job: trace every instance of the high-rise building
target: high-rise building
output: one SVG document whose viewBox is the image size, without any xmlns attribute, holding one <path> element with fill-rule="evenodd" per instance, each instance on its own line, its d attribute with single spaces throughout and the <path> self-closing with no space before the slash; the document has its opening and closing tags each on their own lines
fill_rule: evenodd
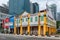
<svg viewBox="0 0 60 40">
<path fill-rule="evenodd" d="M 56 20 L 56 14 L 57 8 L 56 4 L 53 4 L 48 6 L 48 10 L 50 10 L 55 20 Z"/>
<path fill-rule="evenodd" d="M 25 11 L 29 13 L 31 13 L 31 9 L 31 5 L 30 0 L 9 0 L 9 13 L 13 15 L 17 14 L 17 15 L 21 14 Z M 35 10 L 33 11 L 34 13 L 37 12 L 39 9 L 39 7 L 37 3 L 32 3 L 33 5 L 33 9 L 32 10 Z"/>
<path fill-rule="evenodd" d="M 34 3 L 30 2 L 30 13 L 33 14 L 39 12 L 39 7 L 38 3 Z"/>
<path fill-rule="evenodd" d="M 39 12 L 39 7 L 38 3 L 33 3 L 33 13 L 35 13 Z"/>
<path fill-rule="evenodd" d="M 24 3 L 24 7 L 25 9 L 24 10 L 28 12 L 29 13 L 30 13 L 30 9 L 31 3 L 30 5 L 30 0 L 25 0 Z"/>
<path fill-rule="evenodd" d="M 23 11 L 31 12 L 28 10 L 30 10 L 29 6 L 30 8 L 29 0 L 9 0 L 9 13 L 13 15 L 16 14 L 22 14 Z"/>
<path fill-rule="evenodd" d="M 9 13 L 13 15 L 17 13 L 18 15 L 19 11 L 18 11 L 19 9 L 21 13 L 23 10 L 24 0 L 9 0 Z"/>
<path fill-rule="evenodd" d="M 51 10 L 54 16 L 55 21 L 56 19 L 56 10 L 57 12 L 56 8 L 56 4 L 52 4 L 51 6 Z"/>
</svg>

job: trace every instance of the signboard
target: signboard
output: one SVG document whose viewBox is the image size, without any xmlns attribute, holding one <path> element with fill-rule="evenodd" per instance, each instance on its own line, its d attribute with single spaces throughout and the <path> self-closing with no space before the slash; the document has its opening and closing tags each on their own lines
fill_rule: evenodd
<svg viewBox="0 0 60 40">
<path fill-rule="evenodd" d="M 9 18 L 7 18 L 6 17 L 5 22 L 9 22 Z"/>
<path fill-rule="evenodd" d="M 9 22 L 9 18 L 6 18 L 4 21 L 4 28 L 9 28 L 9 24 L 8 24 Z"/>
<path fill-rule="evenodd" d="M 8 26 L 9 26 L 9 23 L 6 23 L 3 25 Z"/>
<path fill-rule="evenodd" d="M 6 26 L 12 26 L 13 24 L 13 22 L 9 22 L 4 24 Z"/>
<path fill-rule="evenodd" d="M 9 21 L 10 28 L 14 28 L 14 16 L 10 18 L 10 23 Z"/>
<path fill-rule="evenodd" d="M 9 26 L 15 25 L 12 23 L 14 22 L 9 22 L 9 24 L 8 22 Z"/>
</svg>

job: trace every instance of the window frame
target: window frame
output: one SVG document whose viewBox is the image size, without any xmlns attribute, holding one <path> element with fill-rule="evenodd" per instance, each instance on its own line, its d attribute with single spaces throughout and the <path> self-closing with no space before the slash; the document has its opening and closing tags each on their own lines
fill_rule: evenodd
<svg viewBox="0 0 60 40">
<path fill-rule="evenodd" d="M 30 17 L 30 22 L 33 22 L 33 17 Z"/>
<path fill-rule="evenodd" d="M 37 22 L 38 21 L 38 17 L 36 15 L 35 17 L 35 22 Z"/>
</svg>

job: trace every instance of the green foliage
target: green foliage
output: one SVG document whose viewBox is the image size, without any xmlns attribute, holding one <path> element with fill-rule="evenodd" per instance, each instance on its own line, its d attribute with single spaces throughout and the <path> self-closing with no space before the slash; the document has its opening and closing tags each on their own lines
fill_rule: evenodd
<svg viewBox="0 0 60 40">
<path fill-rule="evenodd" d="M 4 31 L 3 30 L 3 29 L 0 25 L 0 32 Z"/>
<path fill-rule="evenodd" d="M 57 28 L 59 28 L 60 24 L 60 21 L 56 21 Z"/>
<path fill-rule="evenodd" d="M 46 32 L 46 35 L 49 36 L 49 32 Z"/>
</svg>

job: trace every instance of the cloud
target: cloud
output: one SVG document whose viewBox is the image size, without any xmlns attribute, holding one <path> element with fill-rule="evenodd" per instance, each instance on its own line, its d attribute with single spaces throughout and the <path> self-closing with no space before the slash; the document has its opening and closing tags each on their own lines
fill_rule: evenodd
<svg viewBox="0 0 60 40">
<path fill-rule="evenodd" d="M 47 9 L 46 8 L 46 1 L 38 0 L 30 0 L 32 3 L 37 2 L 39 5 L 39 10 Z"/>
<path fill-rule="evenodd" d="M 31 0 L 33 3 L 36 2 L 39 4 L 39 10 L 47 9 L 46 8 L 46 2 L 48 5 L 55 4 L 57 5 L 57 12 L 59 12 L 60 10 L 60 0 Z"/>
<path fill-rule="evenodd" d="M 0 0 L 0 6 L 2 6 L 2 4 L 7 4 L 7 1 L 9 0 Z"/>
<path fill-rule="evenodd" d="M 46 9 L 46 1 L 41 1 L 43 2 L 38 2 L 39 6 L 39 10 L 43 10 Z"/>
<path fill-rule="evenodd" d="M 58 4 L 56 4 L 57 6 L 57 12 L 60 12 L 60 1 L 55 2 Z"/>
</svg>

